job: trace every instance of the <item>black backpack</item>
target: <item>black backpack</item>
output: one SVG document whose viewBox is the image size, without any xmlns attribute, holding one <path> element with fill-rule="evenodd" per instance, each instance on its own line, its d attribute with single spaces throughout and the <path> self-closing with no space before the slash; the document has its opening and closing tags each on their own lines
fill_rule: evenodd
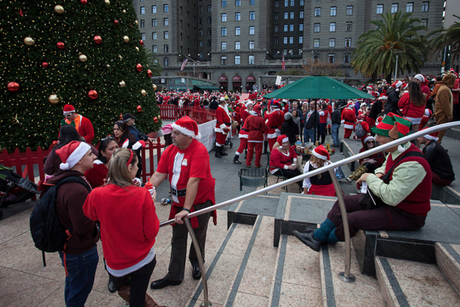
<svg viewBox="0 0 460 307">
<path fill-rule="evenodd" d="M 58 189 L 62 184 L 75 182 L 84 185 L 90 193 L 91 190 L 87 183 L 81 178 L 74 176 L 69 177 L 65 178 L 56 185 L 49 188 L 43 194 L 32 212 L 30 216 L 30 231 L 36 248 L 42 251 L 44 258 L 44 252 L 55 252 L 63 250 L 67 240 L 70 239 L 70 234 L 73 229 L 66 229 L 60 222 L 57 214 L 56 205 L 57 195 Z M 45 259 L 43 258 L 45 267 L 46 266 Z"/>
</svg>

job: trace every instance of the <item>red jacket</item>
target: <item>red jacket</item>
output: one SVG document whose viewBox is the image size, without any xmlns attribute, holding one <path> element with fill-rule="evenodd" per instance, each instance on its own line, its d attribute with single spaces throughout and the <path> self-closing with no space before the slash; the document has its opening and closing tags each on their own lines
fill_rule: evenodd
<svg viewBox="0 0 460 307">
<path fill-rule="evenodd" d="M 231 126 L 231 119 L 224 106 L 219 105 L 219 106 L 216 110 L 216 124 L 215 131 L 221 133 L 227 133 Z"/>
<path fill-rule="evenodd" d="M 279 150 L 273 150 L 273 151 L 270 156 L 270 172 L 274 171 L 278 168 L 284 169 L 288 169 L 288 166 L 292 165 L 294 163 L 294 159 L 297 159 L 297 155 L 294 150 L 291 146 L 288 154 L 284 154 Z"/>
<path fill-rule="evenodd" d="M 267 137 L 270 138 L 276 138 L 279 134 L 282 125 L 284 121 L 284 112 L 280 110 L 276 110 L 267 114 L 266 112 L 265 116 L 266 120 L 265 122 L 267 127 Z"/>
<path fill-rule="evenodd" d="M 263 137 L 264 133 L 268 130 L 262 118 L 258 116 L 250 115 L 246 120 L 244 124 L 243 129 L 247 130 L 248 132 L 248 141 L 262 142 L 264 138 Z"/>
<path fill-rule="evenodd" d="M 320 124 L 323 123 L 327 123 L 327 120 L 329 113 L 327 110 L 321 110 L 320 112 L 319 110 L 320 118 Z"/>
<path fill-rule="evenodd" d="M 404 117 L 413 118 L 422 118 L 424 114 L 425 110 L 425 104 L 418 106 L 410 102 L 409 92 L 405 92 L 398 102 L 398 107 L 402 113 Z"/>
<path fill-rule="evenodd" d="M 356 115 L 353 109 L 346 108 L 342 111 L 341 118 L 343 122 L 344 120 L 344 128 L 347 129 L 354 129 L 354 125 L 356 121 Z"/>
</svg>

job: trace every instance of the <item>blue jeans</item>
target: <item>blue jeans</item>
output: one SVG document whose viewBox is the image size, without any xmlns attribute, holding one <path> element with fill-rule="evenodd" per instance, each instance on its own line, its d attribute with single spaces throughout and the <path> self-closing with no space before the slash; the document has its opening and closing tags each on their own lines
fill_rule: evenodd
<svg viewBox="0 0 460 307">
<path fill-rule="evenodd" d="M 315 129 L 308 129 L 304 128 L 304 143 L 306 143 L 310 142 L 315 143 L 314 136 Z"/>
<path fill-rule="evenodd" d="M 88 296 L 92 290 L 97 266 L 99 258 L 96 245 L 93 248 L 86 252 L 74 255 L 66 254 L 67 275 L 65 281 L 65 302 L 67 307 L 76 306 L 80 307 L 84 306 Z M 59 252 L 62 262 L 63 267 L 64 265 L 64 253 Z"/>
<path fill-rule="evenodd" d="M 339 132 L 340 124 L 332 124 L 332 132 L 331 132 L 334 145 L 339 145 Z"/>
</svg>

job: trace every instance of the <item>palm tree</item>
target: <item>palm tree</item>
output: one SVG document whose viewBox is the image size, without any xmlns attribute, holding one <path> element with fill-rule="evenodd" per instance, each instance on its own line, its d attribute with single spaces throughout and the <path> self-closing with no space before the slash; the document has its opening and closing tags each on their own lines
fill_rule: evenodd
<svg viewBox="0 0 460 307">
<path fill-rule="evenodd" d="M 398 65 L 398 73 L 417 71 L 423 66 L 426 60 L 426 46 L 425 39 L 418 33 L 428 28 L 419 24 L 421 19 L 411 18 L 412 13 L 391 13 L 389 12 L 382 16 L 383 20 L 369 21 L 377 27 L 361 35 L 357 43 L 357 47 L 353 53 L 353 58 L 352 65 L 354 68 L 355 72 L 360 72 L 367 77 L 376 74 L 385 76 L 388 82 L 391 82 L 391 76 L 396 65 L 396 57 L 399 56 Z"/>
<path fill-rule="evenodd" d="M 445 47 L 450 46 L 450 50 L 452 61 L 451 66 L 453 66 L 453 62 L 457 54 L 460 53 L 460 22 L 456 22 L 447 29 L 439 28 L 427 33 L 426 37 L 430 37 L 434 35 L 440 34 L 430 41 L 430 45 L 432 49 L 431 53 L 432 55 L 436 53 L 441 52 Z M 460 17 L 456 15 L 452 15 L 457 18 L 460 19 Z"/>
</svg>

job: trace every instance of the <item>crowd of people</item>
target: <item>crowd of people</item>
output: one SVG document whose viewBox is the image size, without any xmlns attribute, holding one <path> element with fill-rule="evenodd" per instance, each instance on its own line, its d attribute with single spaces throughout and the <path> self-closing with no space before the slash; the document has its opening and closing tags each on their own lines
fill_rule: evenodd
<svg viewBox="0 0 460 307">
<path fill-rule="evenodd" d="M 159 227 L 154 203 L 156 196 L 155 189 L 168 178 L 172 203 L 169 217 L 175 221 L 172 230 L 171 257 L 167 274 L 161 279 L 153 281 L 150 286 L 153 290 L 181 284 L 184 280 L 188 232 L 183 220 L 189 213 L 215 205 L 215 180 L 211 174 L 209 153 L 200 140 L 197 122 L 185 115 L 163 129 L 168 132 L 170 146 L 164 150 L 157 169 L 144 189 L 140 177 L 142 168 L 141 149 L 149 138 L 135 127 L 135 116 L 128 113 L 114 123 L 110 136 L 99 140 L 97 149 L 93 146 L 94 132 L 90 119 L 78 114 L 73 106 L 65 105 L 58 142 L 45 161 L 46 184 L 54 185 L 70 177 L 84 178 L 84 183 L 68 182 L 57 192 L 57 210 L 61 224 L 69 230 L 69 240 L 60 254 L 66 272 L 65 289 L 66 306 L 83 306 L 92 288 L 98 260 L 97 243 L 101 239 L 109 292 L 116 292 L 132 306 L 158 306 L 146 292 L 156 263 L 154 246 Z M 458 78 L 454 72 L 449 72 L 439 81 L 429 83 L 420 73 L 407 82 L 397 81 L 389 85 L 361 87 L 375 99 L 337 100 L 309 100 L 263 99 L 264 92 L 252 91 L 244 101 L 238 93 L 158 93 L 158 102 L 214 109 L 216 117 L 216 134 L 215 157 L 220 158 L 227 155 L 225 147 L 227 140 L 238 135 L 240 141 L 232 163 L 242 164 L 239 158 L 246 151 L 246 167 L 260 168 L 263 150 L 269 154 L 269 172 L 274 175 L 290 178 L 330 165 L 330 147 L 340 146 L 339 129 L 343 123 L 344 139 L 353 137 L 361 140 L 363 152 L 422 129 L 433 123 L 440 124 L 459 117 Z M 351 235 L 362 229 L 391 229 L 410 230 L 422 227 L 430 207 L 431 184 L 450 185 L 455 178 L 449 156 L 441 144 L 443 131 L 418 138 L 415 142 L 393 147 L 373 155 L 359 161 L 360 168 L 347 178 L 348 183 L 356 180 L 358 185 L 367 184 L 369 192 L 381 200 L 381 204 L 368 210 L 360 201 L 360 196 L 345 196 Z M 293 233 L 303 242 L 317 251 L 322 244 L 345 240 L 339 207 L 336 203 L 319 229 Z M 297 182 L 301 194 L 337 196 L 330 173 L 325 172 Z M 216 218 L 216 211 L 190 219 L 199 243 L 201 254 L 205 255 L 206 234 L 210 217 Z M 195 250 L 191 246 L 188 258 L 192 266 L 192 278 L 200 279 L 202 275 Z M 309 158 L 302 166 L 300 156 Z"/>
</svg>

